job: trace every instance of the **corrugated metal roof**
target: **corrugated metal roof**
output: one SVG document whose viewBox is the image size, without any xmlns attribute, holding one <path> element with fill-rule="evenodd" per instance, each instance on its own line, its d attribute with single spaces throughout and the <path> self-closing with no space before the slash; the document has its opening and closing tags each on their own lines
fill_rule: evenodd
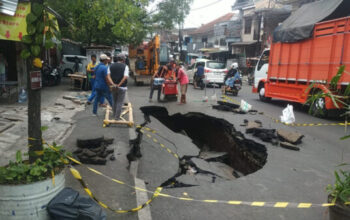
<svg viewBox="0 0 350 220">
<path fill-rule="evenodd" d="M 6 14 L 7 15 L 14 16 L 17 8 L 18 2 L 18 0 L 0 0 L 0 13 Z"/>
</svg>

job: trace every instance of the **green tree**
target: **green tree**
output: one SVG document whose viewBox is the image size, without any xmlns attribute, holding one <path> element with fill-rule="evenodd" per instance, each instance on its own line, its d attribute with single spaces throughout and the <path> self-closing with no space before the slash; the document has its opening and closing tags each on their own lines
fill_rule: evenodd
<svg viewBox="0 0 350 220">
<path fill-rule="evenodd" d="M 184 23 L 185 18 L 189 14 L 190 10 L 190 5 L 192 4 L 193 0 L 165 0 L 157 4 L 157 7 L 158 11 L 153 17 L 153 21 L 161 26 L 162 28 L 166 29 L 170 29 L 174 28 L 177 24 L 179 26 Z"/>
<path fill-rule="evenodd" d="M 150 26 L 150 20 L 146 10 L 149 0 L 65 0 L 58 1 L 54 0 L 49 0 L 50 6 L 61 15 L 71 25 L 62 28 L 62 36 L 68 38 L 91 45 L 91 43 L 103 44 L 112 45 L 110 44 L 139 43 L 146 35 Z"/>
</svg>

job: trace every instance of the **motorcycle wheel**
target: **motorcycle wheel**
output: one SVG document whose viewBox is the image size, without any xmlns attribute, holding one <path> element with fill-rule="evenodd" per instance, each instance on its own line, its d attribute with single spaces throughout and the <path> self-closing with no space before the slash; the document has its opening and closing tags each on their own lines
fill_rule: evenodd
<svg viewBox="0 0 350 220">
<path fill-rule="evenodd" d="M 54 86 L 56 83 L 56 78 L 55 77 L 50 75 L 49 77 L 48 75 L 48 86 Z"/>
<path fill-rule="evenodd" d="M 200 83 L 200 89 L 203 90 L 205 86 L 204 83 Z"/>
</svg>

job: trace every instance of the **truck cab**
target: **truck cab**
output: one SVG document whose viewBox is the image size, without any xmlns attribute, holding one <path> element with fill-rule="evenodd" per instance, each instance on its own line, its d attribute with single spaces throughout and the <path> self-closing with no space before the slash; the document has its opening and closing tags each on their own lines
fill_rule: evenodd
<svg viewBox="0 0 350 220">
<path fill-rule="evenodd" d="M 265 90 L 264 85 L 267 79 L 268 70 L 269 58 L 270 53 L 270 49 L 265 49 L 260 57 L 260 58 L 255 68 L 254 73 L 254 77 L 253 92 L 256 93 L 258 92 L 259 93 L 259 97 L 262 96 L 262 98 L 265 94 Z"/>
</svg>

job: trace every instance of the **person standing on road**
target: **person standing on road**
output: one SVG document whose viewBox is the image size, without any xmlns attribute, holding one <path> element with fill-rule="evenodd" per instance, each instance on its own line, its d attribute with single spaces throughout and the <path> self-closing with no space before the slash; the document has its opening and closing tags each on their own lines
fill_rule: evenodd
<svg viewBox="0 0 350 220">
<path fill-rule="evenodd" d="M 107 65 L 109 61 L 107 55 L 101 53 L 100 58 L 100 62 L 96 68 L 95 73 L 96 77 L 95 78 L 95 83 L 96 97 L 94 101 L 93 110 L 93 114 L 97 116 L 98 100 L 100 100 L 104 96 L 112 107 L 113 103 L 111 95 L 109 91 L 109 85 L 113 86 L 114 87 L 116 86 L 113 82 L 109 74 L 108 75 L 108 70 Z"/>
<path fill-rule="evenodd" d="M 181 68 L 181 64 L 177 63 L 176 65 L 177 79 L 178 80 L 180 84 L 181 96 L 180 104 L 186 104 L 186 94 L 189 81 L 188 77 L 185 71 Z"/>
<path fill-rule="evenodd" d="M 164 78 L 168 70 L 167 66 L 165 65 L 164 65 L 160 67 L 157 72 L 153 75 L 151 85 L 151 89 L 149 99 L 150 102 L 152 102 L 152 99 L 154 91 L 155 90 L 157 89 L 158 90 L 157 99 L 159 103 L 160 99 L 160 98 L 162 86 L 161 82 L 162 80 L 159 78 L 163 78 L 163 80 L 164 82 Z M 156 78 L 160 79 L 160 81 L 155 81 Z"/>
<path fill-rule="evenodd" d="M 5 82 L 6 80 L 6 69 L 7 65 L 8 65 L 6 60 L 3 54 L 1 52 L 0 55 L 0 78 L 1 88 L 2 92 L 6 92 Z"/>
<path fill-rule="evenodd" d="M 95 78 L 94 69 L 96 66 L 97 65 L 96 56 L 97 55 L 93 54 L 91 56 L 91 62 L 88 64 L 87 69 L 88 80 L 90 84 L 90 88 L 93 90 L 93 85 Z"/>
<path fill-rule="evenodd" d="M 198 81 L 202 79 L 203 77 L 204 79 L 204 68 L 202 64 L 200 63 L 197 64 L 197 69 L 194 76 L 194 88 L 197 89 L 198 87 L 197 82 L 198 84 Z"/>
<path fill-rule="evenodd" d="M 87 69 L 88 76 L 92 90 L 92 92 L 88 99 L 87 104 L 91 104 L 95 97 L 96 97 L 95 82 L 95 76 L 96 78 L 95 71 L 97 66 L 96 55 L 94 54 L 92 55 L 91 56 L 91 62 L 88 64 Z M 104 97 L 101 97 L 100 101 L 99 99 L 100 106 L 102 106 L 104 102 Z"/>
<path fill-rule="evenodd" d="M 110 77 L 115 85 L 116 85 L 116 88 L 113 88 L 112 92 L 113 98 L 113 116 L 115 120 L 121 120 L 121 114 L 127 89 L 127 80 L 129 76 L 129 69 L 127 65 L 125 63 L 125 56 L 122 52 L 116 56 L 115 62 L 111 65 L 109 69 Z"/>
</svg>

